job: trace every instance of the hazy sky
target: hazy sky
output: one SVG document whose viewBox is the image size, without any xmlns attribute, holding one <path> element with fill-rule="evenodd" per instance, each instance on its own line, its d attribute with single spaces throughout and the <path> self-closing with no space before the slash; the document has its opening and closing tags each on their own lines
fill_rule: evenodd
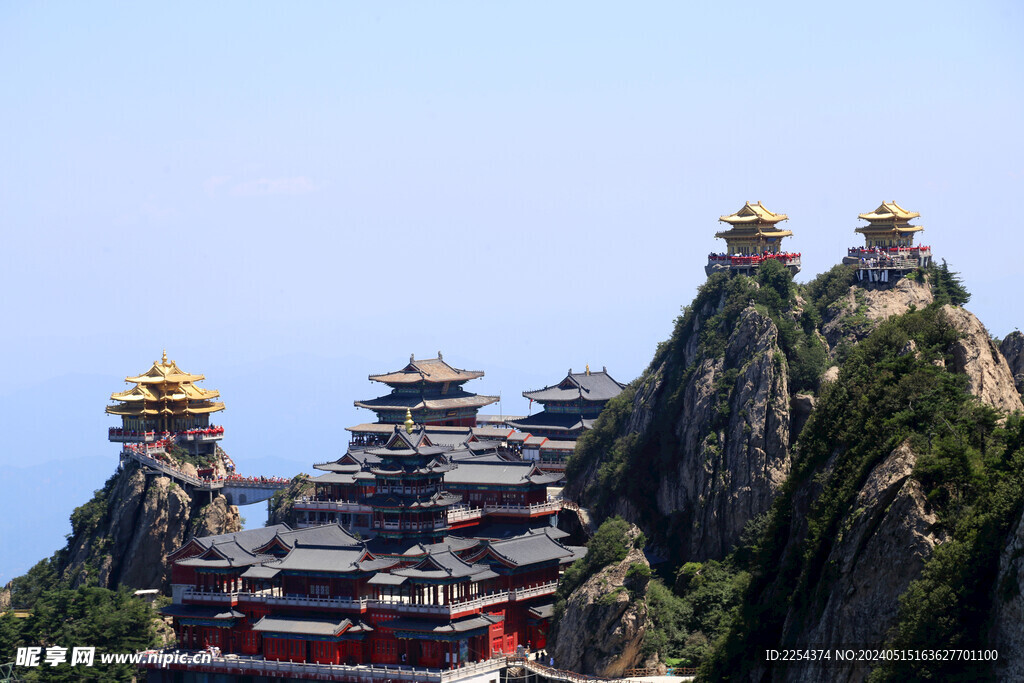
<svg viewBox="0 0 1024 683">
<path fill-rule="evenodd" d="M 640 372 L 701 280 L 707 252 L 720 250 L 717 218 L 752 200 L 789 215 L 790 249 L 803 252 L 804 280 L 832 266 L 855 241 L 856 215 L 890 199 L 922 214 L 923 240 L 961 272 L 974 297 L 969 307 L 999 336 L 1024 322 L 1019 245 L 1024 160 L 1024 5 L 1007 3 L 888 3 L 505 3 L 3 3 L 0 7 L 0 201 L 3 388 L 0 422 L 8 439 L 0 456 L 4 468 L 97 451 L 116 462 L 116 448 L 105 442 L 103 407 L 124 376 L 145 370 L 163 348 L 187 370 L 205 373 L 229 404 L 222 420 L 251 456 L 312 462 L 296 424 L 334 430 L 361 420 L 351 401 L 379 394 L 364 378 L 441 349 L 453 364 L 488 372 L 468 389 L 502 394 L 505 413 L 526 410 L 520 394 L 590 363 L 627 382 Z M 62 435 L 63 448 L 20 431 L 28 422 Z M 84 388 L 81 400 L 60 390 L 71 375 Z"/>
</svg>

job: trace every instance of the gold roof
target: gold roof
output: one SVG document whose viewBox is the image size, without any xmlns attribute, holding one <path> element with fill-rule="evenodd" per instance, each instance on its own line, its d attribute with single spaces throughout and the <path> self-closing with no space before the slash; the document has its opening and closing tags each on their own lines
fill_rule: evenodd
<svg viewBox="0 0 1024 683">
<path fill-rule="evenodd" d="M 861 219 L 869 221 L 869 225 L 856 228 L 856 232 L 893 231 L 904 233 L 914 232 L 923 230 L 923 226 L 910 225 L 908 221 L 921 215 L 917 212 L 912 212 L 902 208 L 895 201 L 889 202 L 884 202 L 872 212 L 857 215 Z"/>
<path fill-rule="evenodd" d="M 911 212 L 904 209 L 898 205 L 895 201 L 889 202 L 884 202 L 871 213 L 857 214 L 859 218 L 873 222 L 903 222 L 920 216 L 919 212 Z"/>
<path fill-rule="evenodd" d="M 125 378 L 129 382 L 151 384 L 169 382 L 196 382 L 206 378 L 202 375 L 195 375 L 181 371 L 173 360 L 167 361 L 166 351 L 161 361 L 154 361 L 152 367 L 144 373 L 138 376 Z"/>
<path fill-rule="evenodd" d="M 728 223 L 734 226 L 751 225 L 755 224 L 760 225 L 764 224 L 773 225 L 777 223 L 788 219 L 787 214 L 777 214 L 770 211 L 763 206 L 759 200 L 756 204 L 752 204 L 748 201 L 741 209 L 733 214 L 726 216 L 721 216 L 718 221 Z"/>
<path fill-rule="evenodd" d="M 763 207 L 760 202 L 753 204 L 746 202 L 745 206 L 732 215 L 719 217 L 719 221 L 728 223 L 732 227 L 728 230 L 715 233 L 715 238 L 732 239 L 777 238 L 792 236 L 792 231 L 787 230 L 775 229 L 775 224 L 788 218 L 787 214 L 776 214 Z"/>
<path fill-rule="evenodd" d="M 126 378 L 126 382 L 133 382 L 135 386 L 125 391 L 111 393 L 111 399 L 120 403 L 106 408 L 108 414 L 131 416 L 149 416 L 161 414 L 182 415 L 213 413 L 224 409 L 224 403 L 212 401 L 220 396 L 219 391 L 196 386 L 194 382 L 206 379 L 202 376 L 182 371 L 173 360 L 168 360 L 165 350 L 161 360 L 155 361 L 149 370 L 140 375 Z"/>
</svg>

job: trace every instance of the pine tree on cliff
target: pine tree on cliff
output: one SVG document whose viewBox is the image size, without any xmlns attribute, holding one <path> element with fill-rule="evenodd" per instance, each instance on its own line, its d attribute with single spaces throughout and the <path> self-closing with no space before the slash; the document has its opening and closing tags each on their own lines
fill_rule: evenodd
<svg viewBox="0 0 1024 683">
<path fill-rule="evenodd" d="M 959 273 L 951 271 L 944 258 L 940 266 L 932 266 L 929 272 L 931 279 L 933 293 L 936 301 L 940 303 L 947 303 L 957 306 L 963 306 L 970 300 L 971 296 L 962 282 Z"/>
</svg>

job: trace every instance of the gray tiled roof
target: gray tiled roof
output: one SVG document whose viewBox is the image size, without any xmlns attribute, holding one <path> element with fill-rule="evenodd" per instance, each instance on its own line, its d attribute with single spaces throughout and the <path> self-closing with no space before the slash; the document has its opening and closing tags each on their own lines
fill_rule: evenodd
<svg viewBox="0 0 1024 683">
<path fill-rule="evenodd" d="M 547 603 L 530 607 L 529 610 L 530 615 L 542 619 L 553 617 L 554 611 L 554 603 Z"/>
<path fill-rule="evenodd" d="M 503 457 L 501 454 L 494 452 L 474 453 L 470 451 L 460 451 L 450 454 L 451 459 L 461 465 L 465 463 L 499 463 L 516 462 Z"/>
<path fill-rule="evenodd" d="M 315 477 L 311 477 L 310 482 L 322 484 L 351 484 L 355 483 L 355 478 L 354 473 L 348 472 L 329 471 L 324 474 Z"/>
<path fill-rule="evenodd" d="M 293 530 L 278 534 L 279 539 L 291 548 L 296 545 L 315 546 L 348 547 L 360 545 L 360 540 L 345 530 L 337 523 L 323 525 Z"/>
<path fill-rule="evenodd" d="M 246 570 L 241 576 L 242 578 L 255 579 L 270 579 L 276 577 L 280 570 L 277 567 L 278 562 L 269 562 L 262 565 L 255 565 Z"/>
<path fill-rule="evenodd" d="M 292 550 L 277 566 L 281 571 L 313 571 L 322 572 L 345 573 L 364 571 L 357 565 L 365 553 L 363 549 L 311 548 L 299 546 Z"/>
<path fill-rule="evenodd" d="M 605 371 L 586 373 L 570 373 L 560 383 L 535 391 L 523 392 L 524 397 L 542 402 L 547 401 L 565 401 L 578 400 L 581 396 L 584 400 L 593 402 L 606 401 L 618 395 L 626 387 L 612 378 Z"/>
<path fill-rule="evenodd" d="M 535 431 L 563 431 L 567 432 L 580 431 L 587 427 L 586 420 L 577 414 L 561 413 L 553 413 L 545 410 L 526 417 L 520 420 L 510 421 L 516 428 L 526 432 Z"/>
<path fill-rule="evenodd" d="M 265 616 L 253 626 L 253 630 L 261 632 L 287 633 L 291 634 L 306 635 L 334 636 L 339 634 L 353 624 L 348 618 L 339 621 L 302 618 L 286 618 Z"/>
<path fill-rule="evenodd" d="M 494 553 L 516 566 L 524 566 L 557 560 L 561 563 L 571 561 L 576 554 L 574 548 L 562 545 L 546 534 L 529 534 L 511 539 L 491 542 L 490 546 Z"/>
<path fill-rule="evenodd" d="M 488 627 L 503 620 L 502 616 L 485 614 L 480 616 L 466 618 L 448 623 L 404 618 L 396 619 L 388 622 L 388 628 L 392 628 L 397 631 L 408 631 L 437 634 L 454 633 L 462 633 Z"/>
<path fill-rule="evenodd" d="M 203 554 L 177 562 L 183 566 L 218 568 L 227 568 L 248 566 L 259 563 L 266 559 L 271 559 L 267 556 L 258 555 L 244 548 L 232 539 L 212 544 Z"/>
<path fill-rule="evenodd" d="M 442 552 L 448 550 L 455 552 L 460 552 L 478 545 L 479 543 L 476 539 L 470 538 L 465 538 L 449 535 L 442 542 L 426 545 L 418 544 L 406 551 L 406 555 L 422 554 L 436 552 Z"/>
<path fill-rule="evenodd" d="M 262 546 L 277 533 L 291 530 L 287 524 L 277 524 L 266 527 L 261 527 L 225 534 L 198 537 L 194 539 L 208 549 L 213 544 L 231 540 L 235 540 L 240 546 L 251 550 Z"/>
<path fill-rule="evenodd" d="M 445 485 L 486 484 L 497 484 L 510 486 L 531 484 L 530 477 L 535 473 L 536 467 L 533 463 L 525 462 L 483 462 L 475 460 L 471 461 L 460 461 L 457 468 L 445 473 L 444 479 Z"/>
<path fill-rule="evenodd" d="M 463 391 L 449 391 L 446 395 L 439 392 L 431 392 L 420 394 L 405 394 L 393 393 L 373 399 L 354 402 L 354 406 L 377 411 L 386 410 L 450 409 L 455 409 L 460 407 L 477 408 L 498 402 L 499 397 L 495 396 L 480 395 Z"/>
<path fill-rule="evenodd" d="M 175 603 L 166 606 L 160 609 L 160 613 L 166 616 L 170 616 L 182 618 L 210 619 L 219 620 L 235 619 L 244 617 L 244 614 L 235 610 L 219 606 L 204 606 Z"/>
<path fill-rule="evenodd" d="M 476 581 L 497 576 L 485 565 L 474 565 L 466 562 L 450 551 L 432 552 L 415 565 L 408 568 L 395 570 L 390 573 L 399 576 L 404 576 L 414 579 L 419 578 L 424 579 L 469 578 Z"/>
</svg>

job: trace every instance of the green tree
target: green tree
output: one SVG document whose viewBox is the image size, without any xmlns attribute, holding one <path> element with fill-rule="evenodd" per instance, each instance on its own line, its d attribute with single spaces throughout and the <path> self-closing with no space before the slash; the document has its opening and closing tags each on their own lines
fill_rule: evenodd
<svg viewBox="0 0 1024 683">
<path fill-rule="evenodd" d="M 963 306 L 970 300 L 971 296 L 964 285 L 958 273 L 950 270 L 947 262 L 943 259 L 941 265 L 937 266 L 933 264 L 928 271 L 934 297 L 939 304 L 951 304 L 955 306 Z"/>
</svg>

